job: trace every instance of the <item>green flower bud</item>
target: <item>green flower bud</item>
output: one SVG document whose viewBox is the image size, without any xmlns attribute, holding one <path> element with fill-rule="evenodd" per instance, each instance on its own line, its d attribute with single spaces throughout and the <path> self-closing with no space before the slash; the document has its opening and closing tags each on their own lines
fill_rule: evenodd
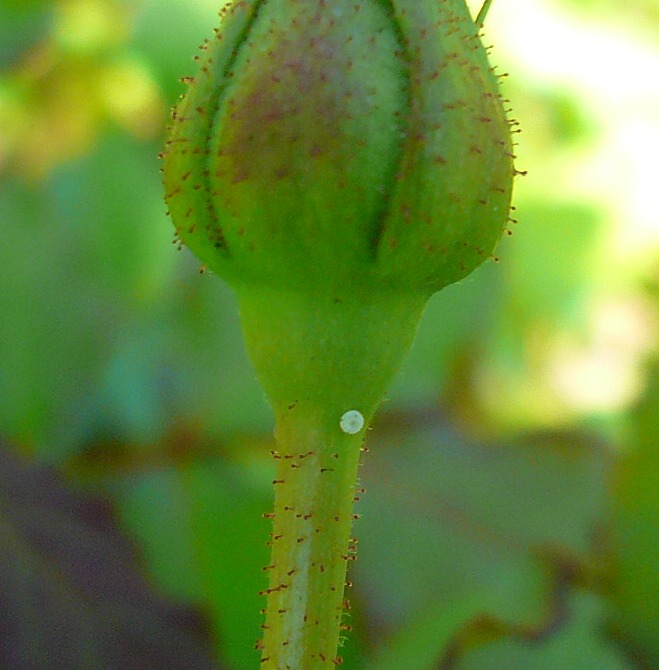
<svg viewBox="0 0 659 670">
<path fill-rule="evenodd" d="M 368 292 L 389 289 L 429 294 L 466 276 L 490 255 L 508 219 L 513 171 L 510 132 L 497 83 L 464 0 L 241 0 L 226 6 L 221 31 L 202 47 L 201 68 L 176 112 L 164 164 L 167 201 L 179 237 L 208 267 L 233 284 L 246 283 L 326 293 L 354 285 Z"/>
<path fill-rule="evenodd" d="M 464 0 L 237 0 L 225 7 L 221 31 L 203 45 L 200 69 L 174 115 L 164 166 L 166 197 L 179 238 L 212 270 L 227 280 L 237 293 L 248 351 L 274 409 L 278 447 L 275 506 L 267 609 L 261 667 L 324 670 L 336 667 L 347 560 L 354 558 L 349 540 L 359 451 L 365 429 L 411 342 L 429 294 L 467 275 L 490 255 L 508 219 L 513 173 L 510 130 L 494 75 Z"/>
</svg>

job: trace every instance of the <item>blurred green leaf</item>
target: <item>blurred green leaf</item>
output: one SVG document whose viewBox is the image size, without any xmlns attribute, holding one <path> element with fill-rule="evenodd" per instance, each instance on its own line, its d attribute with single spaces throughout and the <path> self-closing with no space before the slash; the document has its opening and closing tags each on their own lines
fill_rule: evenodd
<svg viewBox="0 0 659 670">
<path fill-rule="evenodd" d="M 16 65 L 25 52 L 39 42 L 48 32 L 52 18 L 52 8 L 49 3 L 43 0 L 4 0 L 3 4 L 0 4 L 0 70 Z"/>
<path fill-rule="evenodd" d="M 601 599 L 591 594 L 577 593 L 571 599 L 569 605 L 569 619 L 556 631 L 544 638 L 536 640 L 521 640 L 510 637 L 496 642 L 475 647 L 467 652 L 464 658 L 453 666 L 457 670 L 497 670 L 501 667 L 510 670 L 631 670 L 632 666 L 624 659 L 619 649 L 603 637 L 603 625 L 605 613 L 605 605 Z"/>
<path fill-rule="evenodd" d="M 375 657 L 366 665 L 366 670 L 390 670 L 394 668 L 405 668 L 411 670 L 436 669 L 440 660 L 465 621 L 469 621 L 479 613 L 481 604 L 480 596 L 476 594 L 453 603 L 451 607 L 447 607 L 445 603 L 431 605 L 422 613 L 414 618 L 376 650 Z"/>
<path fill-rule="evenodd" d="M 486 614 L 506 625 L 525 625 L 542 620 L 554 585 L 547 561 L 556 556 L 570 557 L 570 561 L 588 562 L 593 551 L 592 538 L 605 510 L 605 479 L 609 460 L 604 452 L 582 437 L 553 435 L 512 445 L 486 445 L 468 441 L 448 428 L 436 414 L 401 415 L 398 423 L 386 422 L 373 437 L 363 477 L 368 489 L 360 508 L 364 515 L 356 530 L 360 539 L 360 557 L 353 577 L 368 610 L 374 635 L 387 637 L 394 626 L 406 625 L 411 632 L 391 649 L 394 659 L 424 627 L 429 610 L 444 629 L 424 629 L 440 646 L 450 632 L 476 615 Z M 435 666 L 419 661 L 413 670 L 429 670 Z M 456 611 L 466 618 L 456 621 Z M 386 667 L 386 656 L 377 667 Z M 442 656 L 438 645 L 435 658 Z"/>
<path fill-rule="evenodd" d="M 269 551 L 265 545 L 270 523 L 261 516 L 272 507 L 269 468 L 244 467 L 216 461 L 198 461 L 177 471 L 171 469 L 134 475 L 120 481 L 120 507 L 131 531 L 144 547 L 150 572 L 164 592 L 205 605 L 212 614 L 219 655 L 234 670 L 248 670 L 258 663 L 258 654 L 253 648 L 261 633 L 263 599 L 258 594 L 268 583 L 262 568 L 267 564 Z"/>
<path fill-rule="evenodd" d="M 5 430 L 24 442 L 48 451 L 48 458 L 56 459 L 78 448 L 79 441 L 101 421 L 97 405 L 100 375 L 123 326 L 137 310 L 147 309 L 157 297 L 171 264 L 154 149 L 117 137 L 100 145 L 94 153 L 60 170 L 41 192 L 16 181 L 0 185 L 0 207 L 5 225 L 0 260 L 6 278 L 0 287 L 0 307 L 3 324 L 0 334 L 0 389 L 0 420 Z M 129 172 L 122 167 L 127 160 L 133 167 Z M 58 437 L 55 450 L 50 436 Z"/>
<path fill-rule="evenodd" d="M 507 304 L 499 314 L 499 320 L 520 327 L 533 321 L 556 328 L 563 323 L 574 323 L 582 320 L 584 306 L 600 270 L 601 238 L 603 220 L 598 211 L 579 203 L 543 202 L 537 200 L 522 207 L 517 215 L 523 218 L 523 226 L 515 230 L 514 243 L 507 246 L 507 252 L 501 265 L 508 287 Z"/>
<path fill-rule="evenodd" d="M 184 86 L 180 83 L 180 79 L 191 74 L 194 70 L 192 58 L 195 49 L 211 34 L 212 28 L 220 26 L 218 13 L 223 4 L 212 0 L 167 0 L 166 4 L 159 0 L 150 0 L 141 3 L 136 18 L 132 43 L 150 61 L 167 100 L 173 105 L 179 95 L 184 92 Z"/>
<path fill-rule="evenodd" d="M 93 391 L 93 376 L 98 370 L 104 346 L 96 335 L 96 305 L 85 279 L 71 261 L 71 253 L 75 247 L 70 230 L 58 224 L 51 198 L 19 184 L 0 185 L 0 208 L 5 225 L 3 232 L 4 242 L 0 249 L 0 265 L 3 269 L 4 280 L 0 285 L 0 310 L 2 314 L 0 333 L 0 422 L 4 430 L 26 444 L 39 445 L 53 460 L 70 447 L 72 435 L 84 420 L 84 399 Z M 49 441 L 52 436 L 62 437 L 62 443 Z"/>
<path fill-rule="evenodd" d="M 486 263 L 471 275 L 459 283 L 445 288 L 431 299 L 422 318 L 414 345 L 400 372 L 394 381 L 388 395 L 388 401 L 402 408 L 411 408 L 430 404 L 445 390 L 454 371 L 455 361 L 473 346 L 492 325 L 503 287 L 501 278 L 494 263 Z"/>
<path fill-rule="evenodd" d="M 612 488 L 613 500 L 612 544 L 614 565 L 612 582 L 613 622 L 616 634 L 630 649 L 631 653 L 646 659 L 649 667 L 659 667 L 659 487 L 656 482 L 659 469 L 659 366 L 655 363 L 650 376 L 651 382 L 643 401 L 633 413 L 628 450 L 617 460 Z"/>
</svg>

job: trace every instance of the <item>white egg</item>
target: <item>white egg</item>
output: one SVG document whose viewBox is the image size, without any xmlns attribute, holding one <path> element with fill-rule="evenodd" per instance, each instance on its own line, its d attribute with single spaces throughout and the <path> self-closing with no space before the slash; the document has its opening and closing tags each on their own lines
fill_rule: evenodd
<svg viewBox="0 0 659 670">
<path fill-rule="evenodd" d="M 340 426 L 342 431 L 347 434 L 355 434 L 361 431 L 365 424 L 364 416 L 357 410 L 350 410 L 343 414 L 340 420 Z"/>
</svg>

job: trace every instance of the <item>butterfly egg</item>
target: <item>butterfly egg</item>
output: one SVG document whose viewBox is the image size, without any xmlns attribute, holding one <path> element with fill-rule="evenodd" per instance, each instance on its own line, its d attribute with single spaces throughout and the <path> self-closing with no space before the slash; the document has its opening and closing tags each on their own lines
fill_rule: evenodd
<svg viewBox="0 0 659 670">
<path fill-rule="evenodd" d="M 364 426 L 365 420 L 361 412 L 357 410 L 349 410 L 343 414 L 340 420 L 340 426 L 342 431 L 347 434 L 355 434 L 361 431 Z"/>
</svg>

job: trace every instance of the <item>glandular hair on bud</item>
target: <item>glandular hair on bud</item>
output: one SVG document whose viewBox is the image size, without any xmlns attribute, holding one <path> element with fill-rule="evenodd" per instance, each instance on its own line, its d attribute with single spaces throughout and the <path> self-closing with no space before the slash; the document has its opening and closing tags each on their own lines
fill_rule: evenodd
<svg viewBox="0 0 659 670">
<path fill-rule="evenodd" d="M 175 113 L 165 159 L 164 175 L 169 208 L 180 239 L 210 268 L 232 283 L 258 283 L 295 290 L 333 291 L 355 285 L 374 291 L 392 289 L 429 294 L 467 275 L 489 256 L 507 223 L 514 171 L 509 126 L 493 72 L 465 0 L 243 0 L 227 4 L 219 32 L 204 48 L 200 68 Z"/>
</svg>

